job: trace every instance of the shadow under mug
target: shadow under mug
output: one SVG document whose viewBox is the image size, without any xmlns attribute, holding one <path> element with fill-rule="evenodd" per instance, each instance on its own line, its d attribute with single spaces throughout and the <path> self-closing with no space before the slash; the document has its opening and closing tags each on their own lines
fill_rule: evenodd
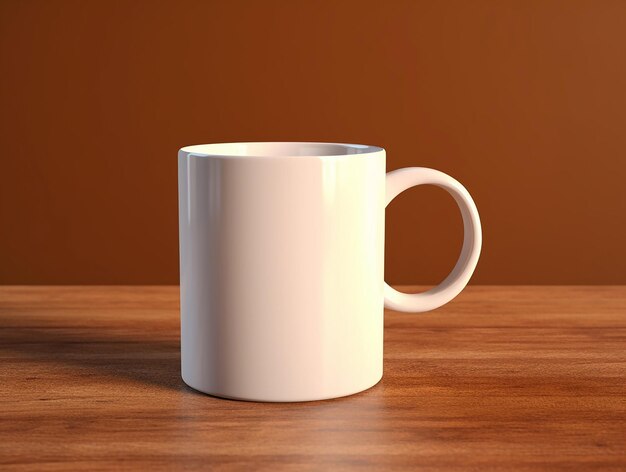
<svg viewBox="0 0 626 472">
<path fill-rule="evenodd" d="M 479 216 L 471 196 L 459 182 L 440 171 L 416 167 L 397 170 L 386 174 L 384 148 L 352 144 L 289 142 L 207 144 L 184 147 L 178 153 L 181 302 L 181 351 L 183 380 L 193 388 L 212 395 L 236 399 L 277 402 L 319 400 L 354 394 L 375 385 L 383 375 L 383 307 L 406 312 L 421 312 L 434 309 L 453 299 L 467 284 L 478 262 L 482 240 Z M 451 273 L 439 286 L 420 294 L 404 294 L 384 283 L 384 226 L 386 205 L 402 191 L 422 183 L 441 186 L 455 198 L 463 216 L 464 240 L 459 260 Z"/>
</svg>

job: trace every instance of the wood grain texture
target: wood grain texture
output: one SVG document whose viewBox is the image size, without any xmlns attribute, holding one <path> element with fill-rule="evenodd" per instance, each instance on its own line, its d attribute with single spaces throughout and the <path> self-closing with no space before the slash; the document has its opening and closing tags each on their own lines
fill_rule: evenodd
<svg viewBox="0 0 626 472">
<path fill-rule="evenodd" d="M 224 400 L 200 394 L 184 386 L 179 375 L 178 287 L 0 287 L 0 470 L 149 469 L 210 468 L 214 470 L 248 469 L 325 470 L 371 469 L 390 470 L 625 470 L 626 461 L 626 287 L 475 287 L 468 288 L 457 300 L 435 312 L 418 315 L 386 313 L 384 381 L 367 392 L 340 399 L 313 403 L 265 404 Z"/>
</svg>

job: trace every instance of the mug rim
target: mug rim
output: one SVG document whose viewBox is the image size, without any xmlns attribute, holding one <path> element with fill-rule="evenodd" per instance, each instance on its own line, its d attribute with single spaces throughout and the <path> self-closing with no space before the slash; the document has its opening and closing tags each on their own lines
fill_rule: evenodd
<svg viewBox="0 0 626 472">
<path fill-rule="evenodd" d="M 245 158 L 269 158 L 314 157 L 318 158 L 329 157 L 339 157 L 362 156 L 384 152 L 384 148 L 376 146 L 359 144 L 305 141 L 251 141 L 249 142 L 226 142 L 190 145 L 180 148 L 179 155 L 185 156 L 202 157 Z"/>
</svg>

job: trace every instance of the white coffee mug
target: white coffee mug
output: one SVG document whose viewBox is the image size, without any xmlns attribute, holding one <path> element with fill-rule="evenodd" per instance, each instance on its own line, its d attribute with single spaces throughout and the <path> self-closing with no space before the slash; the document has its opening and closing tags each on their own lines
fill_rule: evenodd
<svg viewBox="0 0 626 472">
<path fill-rule="evenodd" d="M 401 169 L 385 174 L 386 150 L 371 145 L 293 142 L 262 142 L 195 145 L 179 150 L 179 199 L 182 378 L 190 387 L 215 396 L 245 400 L 281 402 L 319 400 L 354 394 L 375 385 L 383 375 L 383 308 L 419 313 L 437 308 L 454 298 L 466 286 L 478 262 L 482 239 L 479 215 L 470 194 L 458 181 L 438 171 L 419 167 Z M 384 226 L 386 205 L 402 191 L 420 184 L 438 185 L 450 192 L 463 212 L 464 238 L 461 255 L 453 271 L 439 286 L 420 294 L 399 293 L 384 282 Z"/>
</svg>

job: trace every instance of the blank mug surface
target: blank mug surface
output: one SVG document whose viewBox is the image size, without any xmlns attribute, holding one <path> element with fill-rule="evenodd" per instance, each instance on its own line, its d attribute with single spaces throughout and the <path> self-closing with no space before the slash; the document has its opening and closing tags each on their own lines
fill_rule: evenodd
<svg viewBox="0 0 626 472">
<path fill-rule="evenodd" d="M 352 394 L 374 386 L 383 374 L 383 314 L 386 286 L 384 282 L 384 217 L 387 195 L 384 149 L 371 146 L 319 143 L 233 143 L 185 147 L 179 151 L 179 193 L 182 378 L 192 388 L 217 396 L 258 401 L 300 401 L 326 399 Z"/>
</svg>

